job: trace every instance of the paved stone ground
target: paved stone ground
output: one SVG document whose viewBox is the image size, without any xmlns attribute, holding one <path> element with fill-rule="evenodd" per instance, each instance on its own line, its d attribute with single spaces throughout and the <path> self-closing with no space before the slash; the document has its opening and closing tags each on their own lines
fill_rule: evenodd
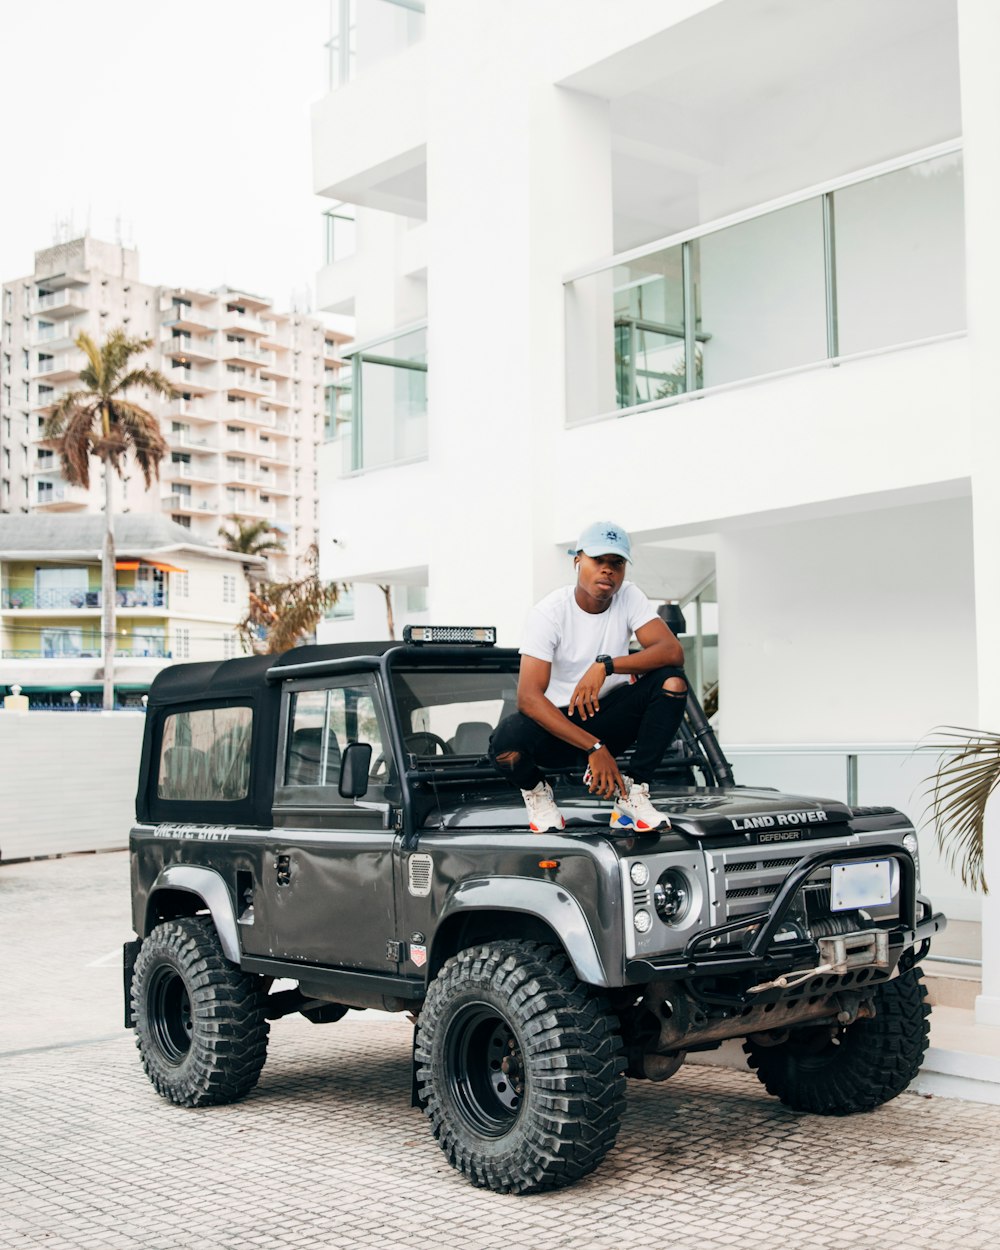
<svg viewBox="0 0 1000 1250">
<path fill-rule="evenodd" d="M 174 1107 L 157 1098 L 142 1071 L 130 1034 L 120 1032 L 120 973 L 112 951 L 128 933 L 127 857 L 119 854 L 11 866 L 0 870 L 0 942 L 5 1009 L 0 1020 L 0 1250 L 42 1246 L 57 1250 L 156 1250 L 315 1247 L 483 1250 L 497 1247 L 598 1250 L 665 1245 L 721 1250 L 781 1244 L 789 1250 L 854 1250 L 861 1246 L 990 1250 L 1000 1243 L 1000 1107 L 905 1095 L 873 1114 L 836 1121 L 799 1115 L 772 1100 L 749 1074 L 688 1066 L 663 1086 L 633 1083 L 618 1146 L 598 1173 L 569 1191 L 520 1199 L 476 1190 L 449 1167 L 418 1112 L 408 1108 L 410 1030 L 402 1018 L 353 1014 L 338 1025 L 314 1026 L 297 1016 L 273 1024 L 270 1056 L 257 1090 L 241 1105 L 194 1111 Z"/>
</svg>

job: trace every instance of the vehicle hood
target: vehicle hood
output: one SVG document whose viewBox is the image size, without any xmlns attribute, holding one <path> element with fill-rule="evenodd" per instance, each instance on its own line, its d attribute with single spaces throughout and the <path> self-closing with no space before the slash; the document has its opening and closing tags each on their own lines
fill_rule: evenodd
<svg viewBox="0 0 1000 1250">
<path fill-rule="evenodd" d="M 747 788 L 713 789 L 653 787 L 651 797 L 657 808 L 669 816 L 674 833 L 697 839 L 774 843 L 798 841 L 825 836 L 837 826 L 842 833 L 852 820 L 852 809 L 839 801 L 779 793 L 773 790 Z M 495 795 L 478 797 L 441 795 L 436 807 L 426 817 L 424 828 L 481 830 L 491 828 L 514 829 L 527 827 L 524 805 L 517 796 Z M 567 824 L 567 835 L 607 834 L 612 803 L 557 789 L 556 798 Z M 894 816 L 906 824 L 905 818 L 890 809 L 879 809 L 885 817 Z"/>
</svg>

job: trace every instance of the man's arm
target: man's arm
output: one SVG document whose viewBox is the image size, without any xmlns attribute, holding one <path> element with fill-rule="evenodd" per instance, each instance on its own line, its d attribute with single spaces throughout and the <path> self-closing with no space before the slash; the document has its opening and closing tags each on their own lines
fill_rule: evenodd
<svg viewBox="0 0 1000 1250">
<path fill-rule="evenodd" d="M 685 659 L 682 646 L 660 617 L 655 617 L 635 631 L 642 650 L 613 658 L 613 672 L 623 674 L 639 674 L 661 667 L 682 667 Z M 599 709 L 598 695 L 607 675 L 604 665 L 595 661 L 579 681 L 572 695 L 568 710 L 572 713 L 575 709 L 584 720 Z"/>
<path fill-rule="evenodd" d="M 517 709 L 555 736 L 586 753 L 597 739 L 595 735 L 571 722 L 545 695 L 551 672 L 551 662 L 522 654 L 517 695 Z M 606 798 L 613 796 L 617 788 L 624 792 L 625 787 L 615 759 L 606 746 L 588 756 L 592 775 L 590 791 Z M 582 718 L 586 720 L 586 713 L 581 711 Z M 600 664 L 602 679 L 604 670 Z"/>
</svg>

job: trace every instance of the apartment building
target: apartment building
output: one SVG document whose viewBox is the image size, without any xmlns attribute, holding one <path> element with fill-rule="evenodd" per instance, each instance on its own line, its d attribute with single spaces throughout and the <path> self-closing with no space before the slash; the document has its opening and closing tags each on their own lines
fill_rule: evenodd
<svg viewBox="0 0 1000 1250">
<path fill-rule="evenodd" d="M 38 513 L 33 515 L 0 516 L 0 690 L 6 693 L 17 684 L 35 708 L 101 708 L 103 681 L 101 555 L 104 532 L 103 516 Z M 115 678 L 116 702 L 121 706 L 138 706 L 155 674 L 172 661 L 227 658 L 242 654 L 234 628 L 247 611 L 249 584 L 246 573 L 262 573 L 264 560 L 218 549 L 193 537 L 190 531 L 161 515 L 132 513 L 116 518 L 116 623 Z"/>
<path fill-rule="evenodd" d="M 137 471 L 114 483 L 116 513 L 163 513 L 198 540 L 219 544 L 218 525 L 230 514 L 269 522 L 285 541 L 286 555 L 271 559 L 275 576 L 294 575 L 316 535 L 317 514 L 316 449 L 323 439 L 328 394 L 334 394 L 344 336 L 327 329 L 318 318 L 276 310 L 268 298 L 227 287 L 209 291 L 154 286 L 140 281 L 138 251 L 87 237 L 36 252 L 34 273 L 3 285 L 3 320 L 0 347 L 0 513 L 96 512 L 104 504 L 99 474 L 88 491 L 62 479 L 56 452 L 43 438 L 45 416 L 59 396 L 79 385 L 78 374 L 85 359 L 74 343 L 82 329 L 99 342 L 113 326 L 153 341 L 149 359 L 177 388 L 173 401 L 147 396 L 149 407 L 160 415 L 170 450 L 150 491 Z"/>
<path fill-rule="evenodd" d="M 654 597 L 686 605 L 690 669 L 700 687 L 719 674 L 721 734 L 736 758 L 738 778 L 922 811 L 921 783 L 935 763 L 918 746 L 938 724 L 1000 728 L 1000 423 L 995 420 L 998 256 L 1000 13 L 988 0 L 704 0 L 485 5 L 429 0 L 426 25 L 408 0 L 361 0 L 340 7 L 331 90 L 313 109 L 314 188 L 331 199 L 332 230 L 350 220 L 347 256 L 334 250 L 318 277 L 319 307 L 355 316 L 352 404 L 320 454 L 322 571 L 354 582 L 354 618 L 326 623 L 327 640 L 385 631 L 380 584 L 416 588 L 434 621 L 498 625 L 501 641 L 516 643 L 527 606 L 572 574 L 566 551 L 586 521 L 611 516 L 633 533 L 635 579 Z M 1000 1022 L 1000 901 L 973 899 L 936 856 L 932 830 L 921 833 L 925 883 L 954 918 L 984 919 L 982 1019 Z"/>
</svg>

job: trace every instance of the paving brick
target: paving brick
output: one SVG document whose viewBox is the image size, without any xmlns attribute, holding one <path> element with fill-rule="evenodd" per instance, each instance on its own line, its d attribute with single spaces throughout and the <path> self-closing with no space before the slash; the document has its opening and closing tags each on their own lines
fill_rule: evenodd
<svg viewBox="0 0 1000 1250">
<path fill-rule="evenodd" d="M 8 1001 L 22 1008 L 0 1015 L 0 1250 L 184 1250 L 188 1247 L 349 1250 L 623 1250 L 665 1243 L 714 1250 L 782 1245 L 788 1250 L 855 1250 L 859 1243 L 922 1250 L 993 1250 L 1000 1221 L 1000 1107 L 904 1095 L 873 1114 L 833 1120 L 799 1115 L 770 1098 L 752 1075 L 721 1068 L 684 1068 L 665 1085 L 630 1083 L 628 1109 L 616 1147 L 598 1173 L 568 1191 L 519 1199 L 476 1190 L 449 1167 L 418 1112 L 409 1107 L 410 1029 L 402 1019 L 353 1013 L 336 1025 L 315 1026 L 296 1016 L 274 1024 L 269 1057 L 257 1090 L 240 1105 L 191 1112 L 159 1100 L 143 1073 L 131 1036 L 122 1030 L 119 969 L 91 966 L 129 935 L 126 857 L 102 856 L 0 869 L 0 937 Z"/>
</svg>

